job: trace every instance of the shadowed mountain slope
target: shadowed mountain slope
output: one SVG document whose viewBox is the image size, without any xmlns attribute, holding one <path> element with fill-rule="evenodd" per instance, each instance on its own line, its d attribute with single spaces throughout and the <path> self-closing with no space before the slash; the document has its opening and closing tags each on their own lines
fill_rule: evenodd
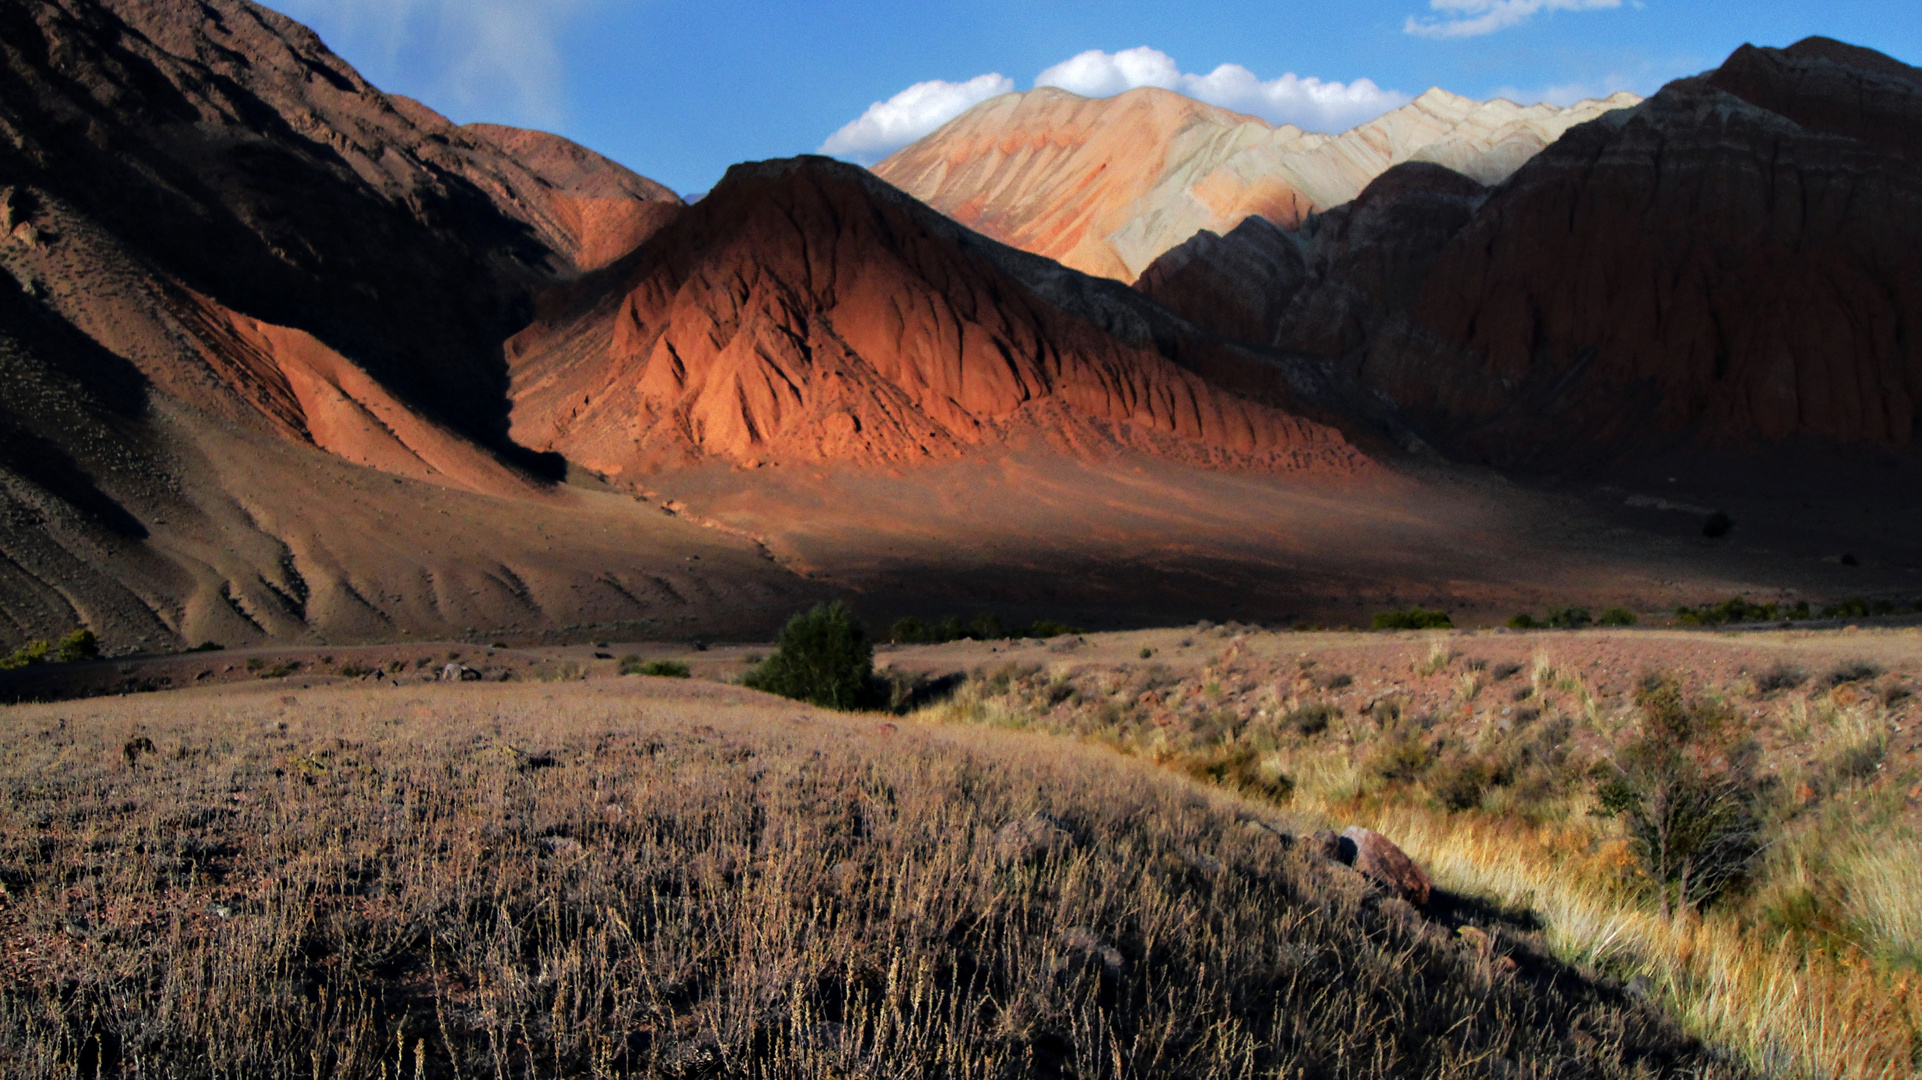
<svg viewBox="0 0 1922 1080">
<path fill-rule="evenodd" d="M 1504 100 L 1477 102 L 1435 88 L 1403 107 L 1339 135 L 1312 133 L 1222 109 L 1164 90 L 1143 87 L 1106 99 L 1089 99 L 1051 87 L 987 101 L 876 166 L 875 173 L 973 229 L 1085 272 L 1132 282 L 1153 259 L 1204 229 L 1223 233 L 1253 214 L 1291 228 L 1306 216 L 1352 200 L 1370 180 L 1393 165 L 1410 159 L 1437 161 L 1491 183 L 1504 178 L 1568 127 L 1638 100 L 1625 93 L 1563 109 L 1545 105 L 1523 107 Z"/>
<path fill-rule="evenodd" d="M 681 205 L 668 191 L 557 137 L 498 128 L 459 129 L 413 101 L 379 93 L 301 26 L 245 0 L 28 0 L 0 5 L 0 359 L 0 638 L 16 640 L 90 626 L 115 649 L 199 641 L 357 637 L 641 619 L 666 627 L 689 612 L 746 611 L 793 582 L 751 544 L 636 509 L 631 499 L 551 485 L 564 463 L 529 454 L 508 441 L 502 340 L 527 320 L 533 290 L 620 255 Z M 698 574 L 684 564 L 689 550 L 708 553 Z"/>
<path fill-rule="evenodd" d="M 1255 227 L 1197 239 L 1142 275 L 1143 291 L 1199 323 L 1263 344 L 1322 354 L 1394 399 L 1425 437 L 1454 453 L 1507 465 L 1548 465 L 1684 446 L 1737 452 L 1802 436 L 1843 445 L 1908 447 L 1915 439 L 1922 364 L 1922 72 L 1866 50 L 1816 38 L 1785 49 L 1741 48 L 1714 72 L 1672 83 L 1644 104 L 1575 128 L 1494 189 L 1431 166 L 1405 165 L 1380 178 L 1352 204 L 1311 221 L 1289 236 Z"/>
</svg>

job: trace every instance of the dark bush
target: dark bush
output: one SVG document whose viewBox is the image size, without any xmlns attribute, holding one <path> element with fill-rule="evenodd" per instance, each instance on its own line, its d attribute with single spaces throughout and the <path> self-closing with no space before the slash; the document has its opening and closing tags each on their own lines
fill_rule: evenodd
<svg viewBox="0 0 1922 1080">
<path fill-rule="evenodd" d="M 817 606 L 790 619 L 782 631 L 777 651 L 742 680 L 745 686 L 825 707 L 843 710 L 857 708 L 868 691 L 873 672 L 873 647 L 862 625 L 845 603 L 837 602 Z"/>
<path fill-rule="evenodd" d="M 910 616 L 898 620 L 890 627 L 887 637 L 888 641 L 898 644 L 918 644 L 931 643 L 933 636 L 930 627 L 918 618 Z"/>
<path fill-rule="evenodd" d="M 1373 629 L 1378 630 L 1403 630 L 1452 629 L 1454 624 L 1448 613 L 1439 610 L 1429 611 L 1417 606 L 1403 611 L 1380 612 L 1373 615 Z"/>
<path fill-rule="evenodd" d="M 1623 607 L 1612 607 L 1605 610 L 1597 621 L 1599 625 L 1607 627 L 1622 627 L 1636 625 L 1639 621 L 1638 616 L 1633 612 Z"/>
<path fill-rule="evenodd" d="M 1756 684 L 1758 691 L 1764 694 L 1799 687 L 1807 678 L 1807 674 L 1800 669 L 1784 663 L 1779 663 L 1768 671 L 1757 677 Z"/>
<path fill-rule="evenodd" d="M 206 653 L 223 651 L 225 647 L 216 642 L 209 640 L 202 643 L 188 650 L 189 653 Z"/>
<path fill-rule="evenodd" d="M 1773 621 L 1779 617 L 1781 608 L 1775 603 L 1761 604 L 1752 603 L 1741 597 L 1732 597 L 1718 604 L 1678 608 L 1675 613 L 1677 621 L 1684 625 L 1708 626 Z"/>
<path fill-rule="evenodd" d="M 1300 706 L 1287 712 L 1281 719 L 1282 725 L 1300 734 L 1310 736 L 1319 734 L 1327 730 L 1332 721 L 1340 717 L 1340 710 L 1328 703 L 1316 703 Z"/>
<path fill-rule="evenodd" d="M 1416 732 L 1406 732 L 1396 736 L 1385 739 L 1370 756 L 1366 764 L 1367 769 L 1384 780 L 1392 782 L 1410 782 L 1423 776 L 1435 764 L 1435 752 Z"/>
<path fill-rule="evenodd" d="M 1264 775 L 1259 766 L 1259 756 L 1251 747 L 1237 745 L 1220 747 L 1211 756 L 1188 762 L 1185 768 L 1189 775 L 1197 780 L 1214 783 L 1236 790 L 1263 796 L 1275 802 L 1286 802 L 1293 794 L 1295 784 L 1285 775 Z"/>
<path fill-rule="evenodd" d="M 1491 672 L 1492 678 L 1496 681 L 1504 681 L 1516 675 L 1523 669 L 1523 665 L 1513 662 L 1504 662 L 1494 666 Z"/>
<path fill-rule="evenodd" d="M 1470 756 L 1442 762 L 1430 772 L 1425 783 L 1431 793 L 1448 810 L 1458 812 L 1479 808 L 1487 790 L 1507 781 L 1506 770 L 1502 763 L 1479 756 Z"/>
<path fill-rule="evenodd" d="M 1518 613 L 1510 618 L 1506 624 L 1509 629 L 1520 630 L 1536 629 L 1537 623 L 1533 616 L 1527 613 Z"/>
<path fill-rule="evenodd" d="M 684 679 L 691 678 L 691 669 L 686 663 L 674 661 L 656 660 L 636 665 L 631 671 L 624 662 L 621 674 L 634 674 L 646 677 L 654 677 Z"/>
<path fill-rule="evenodd" d="M 1596 764 L 1598 813 L 1622 821 L 1630 849 L 1655 889 L 1663 917 L 1706 905 L 1744 877 L 1765 846 L 1758 804 L 1761 785 L 1752 773 L 1753 755 L 1747 746 L 1735 746 L 1731 711 L 1725 706 L 1684 698 L 1680 682 L 1670 675 L 1647 678 L 1635 696 L 1642 718 L 1641 733 L 1612 760 Z"/>
<path fill-rule="evenodd" d="M 1579 629 L 1589 625 L 1594 621 L 1591 614 L 1586 608 L 1572 607 L 1550 607 L 1548 615 L 1547 626 L 1559 629 Z"/>
<path fill-rule="evenodd" d="M 1082 631 L 1061 622 L 1050 620 L 1037 620 L 1027 627 L 1025 633 L 1021 636 L 1039 639 L 1047 639 L 1061 636 L 1081 633 Z"/>
<path fill-rule="evenodd" d="M 1827 674 L 1823 682 L 1830 687 L 1838 687 L 1848 683 L 1863 681 L 1875 678 L 1883 674 L 1883 668 L 1876 664 L 1864 661 L 1853 661 L 1839 666 Z"/>
<path fill-rule="evenodd" d="M 1008 636 L 999 617 L 991 612 L 984 612 L 977 615 L 969 625 L 969 635 L 975 641 L 992 641 L 1004 639 Z"/>
<path fill-rule="evenodd" d="M 1727 536 L 1733 529 L 1735 525 L 1733 519 L 1724 511 L 1715 511 L 1705 517 L 1702 527 L 1702 535 L 1707 538 L 1718 539 Z"/>
</svg>

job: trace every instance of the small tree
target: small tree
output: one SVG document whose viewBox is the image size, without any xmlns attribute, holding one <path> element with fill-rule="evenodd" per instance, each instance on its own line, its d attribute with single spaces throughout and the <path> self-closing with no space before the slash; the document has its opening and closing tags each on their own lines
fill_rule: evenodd
<svg viewBox="0 0 1922 1080">
<path fill-rule="evenodd" d="M 61 662 L 70 663 L 97 658 L 99 654 L 99 647 L 96 635 L 89 629 L 84 628 L 74 632 L 61 640 L 58 646 L 58 658 Z"/>
<path fill-rule="evenodd" d="M 888 632 L 888 640 L 897 644 L 920 644 L 929 642 L 932 635 L 930 628 L 921 620 L 911 615 L 896 621 Z"/>
<path fill-rule="evenodd" d="M 52 647 L 45 639 L 30 642 L 6 657 L 0 659 L 0 670 L 9 670 L 38 664 L 46 662 Z"/>
<path fill-rule="evenodd" d="M 1752 752 L 1731 742 L 1728 708 L 1685 698 L 1678 681 L 1671 676 L 1646 679 L 1635 700 L 1642 713 L 1642 732 L 1612 761 L 1598 766 L 1598 813 L 1622 821 L 1631 850 L 1656 889 L 1663 918 L 1710 903 L 1744 875 L 1765 847 L 1758 807 L 1760 787 L 1752 772 Z"/>
<path fill-rule="evenodd" d="M 873 647 L 864 628 L 844 603 L 836 602 L 817 606 L 790 619 L 782 631 L 777 651 L 743 679 L 746 686 L 828 708 L 847 710 L 856 707 L 867 693 L 873 674 Z"/>
</svg>

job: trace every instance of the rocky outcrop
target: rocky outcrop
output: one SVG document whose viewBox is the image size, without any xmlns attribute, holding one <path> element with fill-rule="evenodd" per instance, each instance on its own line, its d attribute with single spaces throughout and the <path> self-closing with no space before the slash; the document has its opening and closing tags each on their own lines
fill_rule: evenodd
<svg viewBox="0 0 1922 1080">
<path fill-rule="evenodd" d="M 1029 436 L 1068 448 L 1133 446 L 1186 459 L 1304 468 L 1357 469 L 1364 461 L 1336 431 L 1217 389 L 1161 351 L 1181 352 L 1179 324 L 1119 285 L 1094 282 L 972 234 L 860 170 L 822 157 L 736 166 L 715 189 L 620 263 L 551 297 L 535 324 L 511 340 L 515 438 L 527 446 L 558 452 L 606 476 L 632 476 L 691 461 L 718 459 L 744 465 L 796 462 L 901 464 L 952 457 L 975 446 Z M 1208 343 L 1187 327 L 1189 352 L 1205 353 Z"/>
<path fill-rule="evenodd" d="M 1487 183 L 1498 183 L 1568 128 L 1636 101 L 1625 93 L 1564 108 L 1475 101 L 1435 89 L 1395 111 L 1339 135 L 1313 133 L 1216 108 L 1167 91 L 1143 88 L 1098 101 L 1047 87 L 986 102 L 876 166 L 877 174 L 973 229 L 1089 273 L 1133 282 L 1154 259 L 1203 230 L 1224 234 L 1253 214 L 1290 229 L 1312 214 L 1351 201 L 1372 179 L 1404 160 L 1433 161 Z"/>
<path fill-rule="evenodd" d="M 1733 450 L 1804 436 L 1846 444 L 1911 445 L 1922 387 L 1922 167 L 1922 72 L 1865 50 L 1817 39 L 1784 49 L 1741 48 L 1719 70 L 1673 83 L 1645 103 L 1573 129 L 1495 189 L 1435 169 L 1404 166 L 1385 175 L 1352 205 L 1311 220 L 1294 233 L 1306 273 L 1271 275 L 1262 289 L 1210 290 L 1208 265 L 1248 266 L 1251 249 L 1278 241 L 1254 232 L 1201 240 L 1143 275 L 1142 288 L 1192 319 L 1261 343 L 1323 355 L 1394 400 L 1426 439 L 1457 455 L 1505 465 L 1554 467 L 1687 444 Z"/>
<path fill-rule="evenodd" d="M 1400 898 L 1417 907 L 1427 906 L 1433 889 L 1432 879 L 1394 843 L 1375 831 L 1359 826 L 1351 826 L 1340 834 L 1339 857 L 1365 876 L 1397 894 Z"/>
</svg>

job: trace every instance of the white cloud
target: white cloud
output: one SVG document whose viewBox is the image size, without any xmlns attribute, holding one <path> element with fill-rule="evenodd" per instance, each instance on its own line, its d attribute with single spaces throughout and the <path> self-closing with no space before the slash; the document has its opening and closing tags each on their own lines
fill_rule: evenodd
<svg viewBox="0 0 1922 1080">
<path fill-rule="evenodd" d="M 980 102 L 1014 91 L 1015 85 L 1010 78 L 991 72 L 960 83 L 935 80 L 918 83 L 882 102 L 873 103 L 863 115 L 839 129 L 822 144 L 819 152 L 868 164 L 876 163 L 888 154 L 928 134 Z"/>
<path fill-rule="evenodd" d="M 557 40 L 563 28 L 589 0 L 277 0 L 273 6 L 311 26 L 380 86 L 427 99 L 429 105 L 460 118 L 556 127 L 564 111 L 564 71 Z"/>
<path fill-rule="evenodd" d="M 1204 76 L 1182 72 L 1172 57 L 1145 46 L 1110 54 L 1092 49 L 1042 72 L 1035 85 L 1059 87 L 1088 97 L 1104 97 L 1142 86 L 1172 90 L 1208 103 L 1260 117 L 1275 124 L 1290 123 L 1309 130 L 1341 131 L 1374 118 L 1411 100 L 1407 94 L 1383 89 L 1365 77 L 1345 84 L 1289 74 L 1264 82 L 1243 65 L 1223 64 Z"/>
<path fill-rule="evenodd" d="M 1437 39 L 1476 36 L 1492 33 L 1527 21 L 1540 11 L 1612 9 L 1621 7 L 1621 0 L 1430 0 L 1430 9 L 1443 13 L 1443 19 L 1423 21 L 1411 15 L 1405 20 L 1404 33 Z"/>
</svg>

